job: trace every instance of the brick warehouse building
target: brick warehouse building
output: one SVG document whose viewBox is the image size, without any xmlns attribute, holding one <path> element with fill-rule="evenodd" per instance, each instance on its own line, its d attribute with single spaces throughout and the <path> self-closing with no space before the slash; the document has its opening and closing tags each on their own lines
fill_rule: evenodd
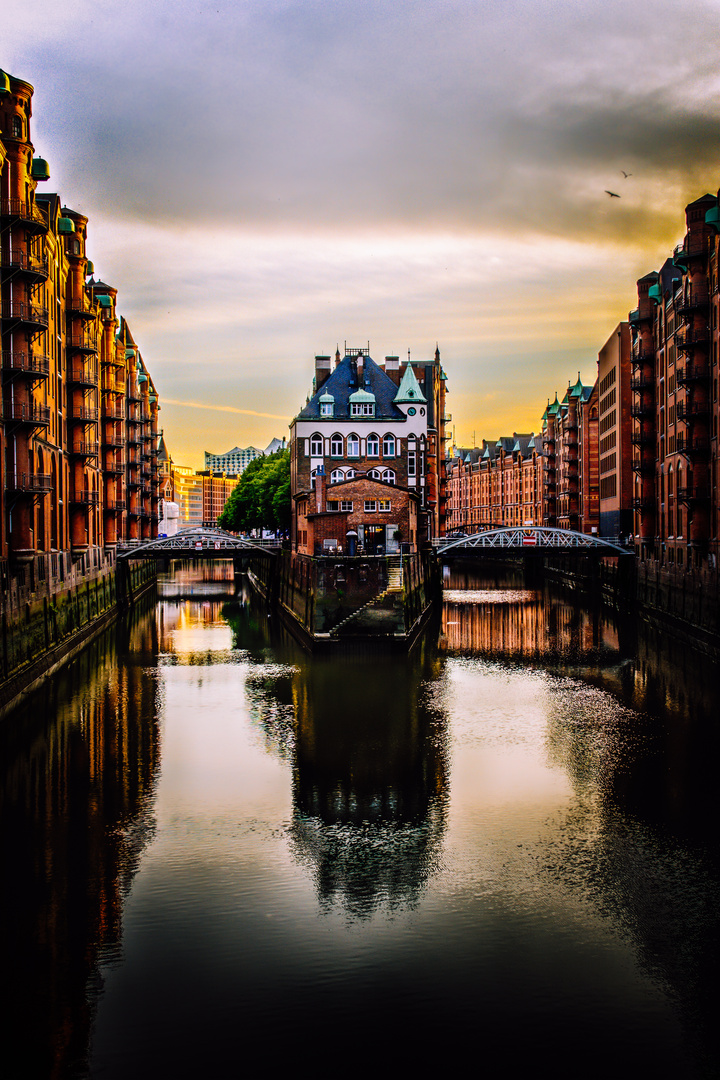
<svg viewBox="0 0 720 1080">
<path fill-rule="evenodd" d="M 503 437 L 494 442 L 483 440 L 481 446 L 473 449 L 457 449 L 449 464 L 448 483 L 448 531 L 476 532 L 480 530 L 505 526 L 540 525 L 543 520 L 543 461 L 539 436 L 514 433 L 512 437 Z"/>
<path fill-rule="evenodd" d="M 632 333 L 633 501 L 636 550 L 641 559 L 661 567 L 717 572 L 720 530 L 720 504 L 718 498 L 718 367 L 720 308 L 720 208 L 717 195 L 707 194 L 686 206 L 686 237 L 659 271 L 647 274 L 637 282 L 638 306 L 628 315 Z"/>
<path fill-rule="evenodd" d="M 382 367 L 370 358 L 369 349 L 346 349 L 344 357 L 316 355 L 313 394 L 291 425 L 291 489 L 293 502 L 292 549 L 301 554 L 314 555 L 346 546 L 348 532 L 357 533 L 357 542 L 366 553 L 390 553 L 407 543 L 412 552 L 444 531 L 446 522 L 444 460 L 446 379 L 437 349 L 433 361 L 400 363 L 398 356 L 387 356 Z"/>
<path fill-rule="evenodd" d="M 86 254 L 87 217 L 62 205 L 58 195 L 38 193 L 37 185 L 50 177 L 47 162 L 34 156 L 30 130 L 33 87 L 0 72 L 0 289 L 2 300 L 2 384 L 0 557 L 16 566 L 32 564 L 45 579 L 55 571 L 59 553 L 88 557 L 93 565 L 120 541 L 139 541 L 155 534 L 158 515 L 157 462 L 159 397 L 127 324 L 116 312 L 116 290 L 92 277 L 94 269 Z"/>
</svg>

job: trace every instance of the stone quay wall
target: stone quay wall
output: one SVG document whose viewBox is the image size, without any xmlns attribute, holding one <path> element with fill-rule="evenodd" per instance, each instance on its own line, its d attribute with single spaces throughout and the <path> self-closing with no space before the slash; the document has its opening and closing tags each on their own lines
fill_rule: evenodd
<svg viewBox="0 0 720 1080">
<path fill-rule="evenodd" d="M 0 717 L 10 709 L 20 695 L 27 692 L 62 665 L 66 663 L 114 618 L 122 606 L 153 586 L 156 580 L 156 571 L 154 562 L 137 561 L 127 568 L 120 585 L 114 556 L 93 550 L 74 562 L 65 552 L 34 559 L 19 567 L 0 566 L 2 589 L 0 604 Z"/>
</svg>

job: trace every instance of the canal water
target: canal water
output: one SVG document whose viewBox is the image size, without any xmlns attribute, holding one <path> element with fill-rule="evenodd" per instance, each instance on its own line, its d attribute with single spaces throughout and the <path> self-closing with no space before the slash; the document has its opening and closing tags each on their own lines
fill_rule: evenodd
<svg viewBox="0 0 720 1080">
<path fill-rule="evenodd" d="M 718 665 L 681 644 L 673 634 L 587 608 L 580 596 L 524 584 L 522 576 L 447 575 L 442 619 L 411 657 L 309 659 L 217 569 L 204 583 L 182 568 L 161 584 L 160 601 L 139 606 L 0 728 L 3 988 L 1 1071 L 4 1078 L 174 1078 L 318 1072 L 489 1071 L 493 1075 L 714 1077 L 720 1075 L 717 1038 L 720 885 L 717 811 Z"/>
</svg>

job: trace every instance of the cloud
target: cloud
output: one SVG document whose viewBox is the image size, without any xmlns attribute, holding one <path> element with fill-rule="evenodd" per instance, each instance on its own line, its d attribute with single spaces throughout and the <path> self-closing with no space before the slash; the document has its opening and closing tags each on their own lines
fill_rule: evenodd
<svg viewBox="0 0 720 1080">
<path fill-rule="evenodd" d="M 180 401 L 172 398 L 164 397 L 162 403 L 186 408 L 199 409 L 222 412 L 254 417 L 280 420 L 287 421 L 287 416 L 239 408 L 232 406 L 224 406 L 212 404 L 196 402 Z"/>
</svg>

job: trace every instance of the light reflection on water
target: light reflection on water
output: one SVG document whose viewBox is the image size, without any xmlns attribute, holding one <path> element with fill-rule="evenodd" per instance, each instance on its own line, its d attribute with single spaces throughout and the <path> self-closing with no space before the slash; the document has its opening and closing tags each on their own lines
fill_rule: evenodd
<svg viewBox="0 0 720 1080">
<path fill-rule="evenodd" d="M 143 694 L 111 694 L 110 728 L 119 723 L 123 751 L 98 765 L 124 761 L 105 789 L 124 791 L 128 812 L 105 816 L 131 855 L 98 846 L 94 859 L 108 879 L 125 867 L 114 909 L 123 922 L 111 936 L 90 927 L 90 943 L 103 946 L 88 985 L 93 1018 L 89 1065 L 76 1073 L 100 1077 L 224 1076 L 242 1069 L 310 1068 L 460 1068 L 467 1062 L 513 1072 L 549 1063 L 559 1077 L 640 1070 L 687 1077 L 716 1075 L 712 1031 L 719 890 L 713 849 L 698 826 L 712 805 L 706 759 L 717 738 L 709 729 L 717 702 L 705 664 L 669 664 L 664 646 L 572 601 L 514 583 L 495 592 L 482 581 L 463 582 L 471 588 L 448 591 L 438 647 L 430 641 L 412 659 L 308 659 L 286 640 L 271 638 L 266 617 L 245 602 L 164 599 L 127 650 L 107 653 L 88 690 L 73 681 L 57 715 L 78 740 L 93 737 L 87 711 L 115 685 L 140 685 Z M 134 728 L 156 732 L 132 753 L 125 734 Z"/>
</svg>

